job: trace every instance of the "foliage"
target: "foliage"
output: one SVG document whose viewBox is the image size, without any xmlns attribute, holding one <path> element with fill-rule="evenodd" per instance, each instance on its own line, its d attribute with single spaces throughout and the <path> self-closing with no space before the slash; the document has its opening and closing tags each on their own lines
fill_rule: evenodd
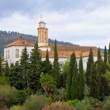
<svg viewBox="0 0 110 110">
<path fill-rule="evenodd" d="M 53 77 L 47 74 L 42 74 L 40 80 L 41 85 L 47 95 L 52 95 L 56 87 L 56 82 L 53 78 Z"/>
<path fill-rule="evenodd" d="M 5 76 L 0 76 L 0 85 L 9 85 L 10 83 L 9 78 Z"/>
<path fill-rule="evenodd" d="M 16 91 L 17 93 L 16 89 L 7 85 L 0 85 L 0 99 L 8 106 L 10 106 L 16 103 Z"/>
<path fill-rule="evenodd" d="M 2 58 L 0 53 L 0 75 L 2 75 L 3 68 L 2 65 Z"/>
<path fill-rule="evenodd" d="M 60 68 L 58 60 L 58 56 L 57 45 L 57 41 L 55 39 L 54 50 L 54 56 L 53 69 L 52 74 L 55 79 L 57 83 L 57 87 L 59 87 L 59 83 L 60 73 Z"/>
<path fill-rule="evenodd" d="M 104 54 L 104 61 L 106 64 L 108 60 L 107 55 L 107 49 L 105 45 Z"/>
<path fill-rule="evenodd" d="M 23 106 L 19 105 L 15 105 L 11 107 L 10 110 L 24 110 Z"/>
<path fill-rule="evenodd" d="M 43 73 L 47 73 L 51 74 L 52 70 L 52 65 L 50 61 L 49 60 L 49 53 L 47 48 L 46 55 L 46 60 L 42 62 L 42 71 Z"/>
<path fill-rule="evenodd" d="M 86 98 L 82 100 L 77 107 L 77 110 L 95 110 L 95 109 L 97 105 L 101 105 L 101 102 L 99 100 L 92 98 Z"/>
<path fill-rule="evenodd" d="M 31 95 L 26 101 L 24 104 L 24 110 L 43 110 L 41 109 L 49 103 L 49 99 L 47 97 L 43 96 L 41 96 Z"/>
<path fill-rule="evenodd" d="M 91 81 L 92 69 L 94 62 L 93 56 L 93 52 L 92 49 L 90 49 L 89 56 L 87 64 L 86 75 L 86 83 L 88 87 L 91 85 Z"/>
<path fill-rule="evenodd" d="M 10 68 L 10 72 L 9 76 L 10 84 L 18 89 L 24 89 L 26 86 L 26 82 L 23 71 L 22 70 L 22 66 L 17 63 L 13 66 L 13 64 Z"/>
<path fill-rule="evenodd" d="M 43 110 L 73 110 L 75 109 L 66 103 L 62 102 L 56 102 L 54 103 L 53 103 L 43 108 Z"/>
<path fill-rule="evenodd" d="M 72 53 L 70 60 L 69 69 L 69 73 L 67 77 L 67 98 L 70 99 L 74 99 L 78 98 L 78 85 L 77 87 L 78 81 L 78 71 L 77 66 L 76 57 L 74 53 Z"/>
<path fill-rule="evenodd" d="M 103 106 L 103 110 L 110 110 L 110 97 L 108 97 L 104 102 Z"/>
<path fill-rule="evenodd" d="M 83 99 L 84 97 L 85 83 L 84 71 L 83 66 L 82 56 L 81 55 L 79 62 L 79 69 L 78 80 L 77 78 L 78 82 L 78 91 L 79 95 L 78 93 L 78 99 Z"/>
<path fill-rule="evenodd" d="M 109 44 L 108 55 L 108 62 L 110 65 L 110 42 Z"/>
<path fill-rule="evenodd" d="M 36 90 L 39 90 L 41 86 L 40 83 L 40 79 L 41 69 L 42 71 L 41 66 L 41 59 L 40 52 L 38 46 L 38 42 L 36 41 L 34 48 L 32 51 L 30 59 L 30 73 L 32 74 L 29 74 L 29 86 L 33 91 L 35 94 Z"/>
<path fill-rule="evenodd" d="M 78 99 L 74 99 L 76 100 L 71 100 L 67 101 L 68 104 L 76 108 L 79 106 L 80 102 Z"/>
</svg>

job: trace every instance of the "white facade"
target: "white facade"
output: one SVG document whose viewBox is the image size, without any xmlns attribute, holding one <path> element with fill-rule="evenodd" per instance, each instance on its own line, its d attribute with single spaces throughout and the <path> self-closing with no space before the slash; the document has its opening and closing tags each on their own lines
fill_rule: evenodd
<svg viewBox="0 0 110 110">
<path fill-rule="evenodd" d="M 4 49 L 4 60 L 8 62 L 9 65 L 13 63 L 14 64 L 18 61 L 20 61 L 20 57 L 21 59 L 22 52 L 25 47 L 25 46 L 13 46 L 5 48 Z M 29 46 L 26 47 L 27 49 L 28 54 L 30 57 L 31 52 L 34 47 L 29 47 L 31 46 L 27 47 Z"/>
</svg>

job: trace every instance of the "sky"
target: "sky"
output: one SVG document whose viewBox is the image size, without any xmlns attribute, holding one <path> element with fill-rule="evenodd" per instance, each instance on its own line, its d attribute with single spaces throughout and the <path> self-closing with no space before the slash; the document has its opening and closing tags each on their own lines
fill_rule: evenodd
<svg viewBox="0 0 110 110">
<path fill-rule="evenodd" d="M 0 0 L 0 30 L 11 31 L 15 31 L 27 34 L 36 35 L 37 37 L 37 31 L 38 23 L 41 19 L 40 17 L 42 16 L 42 20 L 46 22 L 49 30 L 49 38 L 67 42 L 72 42 L 70 43 L 88 46 L 92 46 L 103 47 L 106 45 L 108 46 L 108 44 L 110 41 L 110 0 Z"/>
</svg>

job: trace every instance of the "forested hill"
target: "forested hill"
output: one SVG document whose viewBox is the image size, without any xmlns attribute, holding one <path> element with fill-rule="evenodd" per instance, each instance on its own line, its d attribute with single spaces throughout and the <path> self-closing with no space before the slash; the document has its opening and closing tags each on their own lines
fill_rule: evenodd
<svg viewBox="0 0 110 110">
<path fill-rule="evenodd" d="M 36 38 L 36 36 L 25 34 L 16 32 L 12 32 L 8 31 L 10 32 L 4 31 L 0 31 L 0 54 L 1 52 L 3 55 L 3 50 L 7 43 L 8 43 L 14 40 L 18 37 L 22 36 L 24 38 L 32 41 L 35 42 Z M 58 41 L 58 44 L 70 45 L 74 45 L 73 44 L 66 42 Z M 55 41 L 50 39 L 49 38 L 49 43 L 53 43 Z"/>
</svg>

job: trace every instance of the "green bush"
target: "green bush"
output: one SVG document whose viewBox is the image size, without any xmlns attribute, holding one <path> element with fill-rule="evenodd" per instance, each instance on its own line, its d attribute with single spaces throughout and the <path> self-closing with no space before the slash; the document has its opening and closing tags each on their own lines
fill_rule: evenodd
<svg viewBox="0 0 110 110">
<path fill-rule="evenodd" d="M 95 110 L 97 104 L 100 105 L 101 105 L 101 102 L 99 100 L 92 98 L 84 98 L 86 99 L 82 100 L 76 108 L 78 110 Z"/>
<path fill-rule="evenodd" d="M 27 110 L 40 110 L 49 103 L 49 99 L 47 97 L 43 96 L 42 96 L 31 95 L 31 96 L 27 98 L 26 102 L 24 104 L 24 109 Z"/>
<path fill-rule="evenodd" d="M 108 97 L 104 102 L 103 106 L 103 110 L 110 110 L 110 97 Z"/>
<path fill-rule="evenodd" d="M 15 106 L 13 106 L 9 109 L 12 110 L 24 110 L 23 106 L 17 105 Z"/>
<path fill-rule="evenodd" d="M 11 87 L 8 85 L 0 85 L 0 98 L 7 106 L 11 106 L 11 105 L 15 104 L 16 100 L 16 94 L 17 90 L 13 87 Z"/>
<path fill-rule="evenodd" d="M 9 79 L 9 78 L 4 76 L 0 76 L 0 85 L 9 85 L 10 84 Z"/>
<path fill-rule="evenodd" d="M 79 106 L 80 102 L 78 99 L 74 99 L 76 100 L 71 100 L 67 101 L 68 104 L 75 107 L 76 108 Z"/>
</svg>

